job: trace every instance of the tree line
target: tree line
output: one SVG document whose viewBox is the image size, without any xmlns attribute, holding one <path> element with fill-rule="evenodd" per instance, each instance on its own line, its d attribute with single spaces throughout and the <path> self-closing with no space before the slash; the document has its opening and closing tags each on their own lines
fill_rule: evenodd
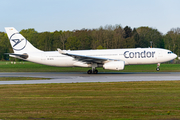
<svg viewBox="0 0 180 120">
<path fill-rule="evenodd" d="M 102 26 L 96 29 L 85 29 L 69 31 L 64 31 L 44 32 L 39 33 L 32 28 L 28 29 L 24 29 L 19 32 L 36 47 L 39 49 L 46 51 L 54 51 L 58 48 L 69 50 L 79 50 L 100 49 L 107 49 L 128 48 L 139 48 L 137 47 L 144 48 L 151 47 L 151 43 L 153 48 L 163 48 L 171 50 L 179 56 L 180 52 L 180 28 L 173 28 L 164 35 L 156 29 L 148 27 L 146 27 L 132 28 L 128 26 L 124 27 L 124 28 L 119 25 L 111 26 L 113 25 L 107 25 L 103 27 Z M 10 56 L 8 56 L 3 53 L 12 53 L 13 51 L 9 41 L 6 33 L 2 32 L 0 32 L 0 60 L 8 60 Z"/>
</svg>

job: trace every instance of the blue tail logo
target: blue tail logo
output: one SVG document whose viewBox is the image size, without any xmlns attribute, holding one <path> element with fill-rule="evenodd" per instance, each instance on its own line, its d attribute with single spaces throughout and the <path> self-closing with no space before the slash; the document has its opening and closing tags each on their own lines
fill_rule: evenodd
<svg viewBox="0 0 180 120">
<path fill-rule="evenodd" d="M 13 34 L 10 38 L 10 41 L 14 50 L 19 51 L 24 49 L 27 43 L 27 41 L 21 34 L 17 33 Z"/>
</svg>

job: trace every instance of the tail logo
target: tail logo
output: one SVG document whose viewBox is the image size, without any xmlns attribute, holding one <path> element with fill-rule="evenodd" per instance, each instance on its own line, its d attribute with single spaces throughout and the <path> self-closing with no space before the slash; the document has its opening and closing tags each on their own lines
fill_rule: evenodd
<svg viewBox="0 0 180 120">
<path fill-rule="evenodd" d="M 26 47 L 27 41 L 21 34 L 17 33 L 13 34 L 10 38 L 10 42 L 14 50 L 18 51 L 22 50 Z"/>
</svg>

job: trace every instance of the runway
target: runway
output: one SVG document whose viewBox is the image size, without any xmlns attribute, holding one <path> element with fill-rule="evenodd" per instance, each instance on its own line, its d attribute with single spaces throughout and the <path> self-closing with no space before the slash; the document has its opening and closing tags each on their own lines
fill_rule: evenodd
<svg viewBox="0 0 180 120">
<path fill-rule="evenodd" d="M 77 72 L 70 73 L 64 72 L 27 72 L 5 72 L 1 73 L 0 72 L 0 77 L 33 77 L 46 78 L 50 78 L 50 80 L 30 80 L 12 81 L 0 81 L 1 86 L 2 85 L 9 84 L 38 84 L 57 83 L 74 83 L 93 82 L 119 82 L 138 81 L 167 81 L 180 80 L 180 72 L 152 72 L 148 73 L 138 72 L 131 72 L 113 73 L 109 73 L 89 74 Z"/>
</svg>

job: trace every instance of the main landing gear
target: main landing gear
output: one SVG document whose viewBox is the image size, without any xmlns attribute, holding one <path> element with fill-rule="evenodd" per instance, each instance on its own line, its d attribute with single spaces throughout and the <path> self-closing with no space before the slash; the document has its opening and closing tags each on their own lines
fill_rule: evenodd
<svg viewBox="0 0 180 120">
<path fill-rule="evenodd" d="M 160 70 L 159 66 L 160 68 L 160 63 L 158 63 L 157 66 L 156 70 L 159 71 Z"/>
<path fill-rule="evenodd" d="M 88 70 L 87 73 L 88 74 L 97 74 L 98 72 L 97 68 L 96 70 L 97 64 L 98 63 L 92 63 L 92 69 Z"/>
<path fill-rule="evenodd" d="M 91 69 L 87 71 L 87 74 L 97 74 L 98 72 L 98 70 L 94 69 L 96 70 L 91 70 Z"/>
</svg>

